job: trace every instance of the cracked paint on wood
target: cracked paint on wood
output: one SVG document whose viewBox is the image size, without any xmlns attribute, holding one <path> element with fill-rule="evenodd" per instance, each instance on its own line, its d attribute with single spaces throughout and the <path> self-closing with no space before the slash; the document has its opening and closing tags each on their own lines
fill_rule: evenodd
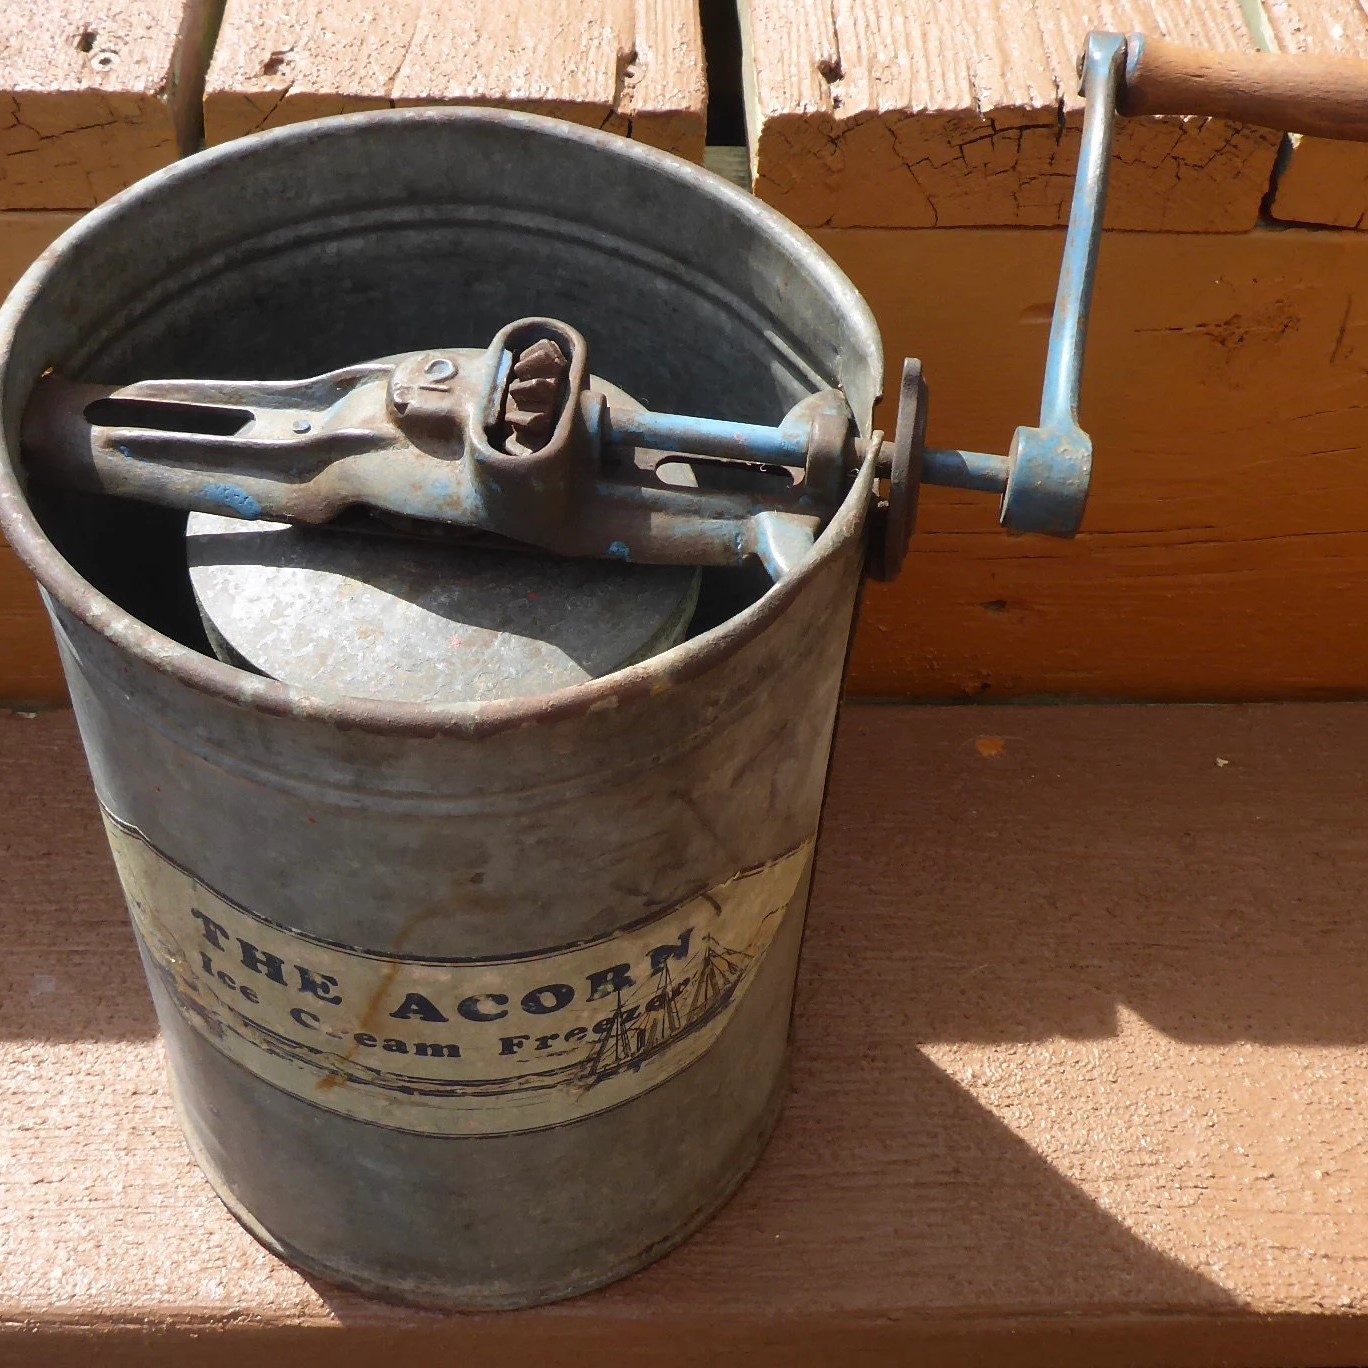
<svg viewBox="0 0 1368 1368">
<path fill-rule="evenodd" d="M 533 8 L 490 0 L 456 9 L 437 0 L 405 0 L 379 9 L 365 0 L 338 0 L 322 9 L 312 0 L 229 0 L 207 81 L 205 111 L 207 141 L 216 144 L 258 129 L 335 113 L 402 105 L 487 103 L 550 115 L 631 136 L 698 161 L 702 159 L 706 91 L 701 33 L 695 0 L 583 0 Z"/>
<path fill-rule="evenodd" d="M 1368 144 L 1293 135 L 1289 140 L 1268 207 L 1269 215 L 1280 220 L 1361 229 L 1368 227 Z M 1279 51 L 1295 54 L 1344 57 L 1368 60 L 1368 14 L 1357 0 L 1262 0 L 1268 26 Z"/>
<path fill-rule="evenodd" d="M 0 5 L 0 210 L 88 209 L 143 176 L 165 166 L 198 141 L 200 120 L 199 90 L 217 0 L 17 0 Z"/>
<path fill-rule="evenodd" d="M 1148 32 L 1180 42 L 1220 50 L 1252 50 L 1237 0 L 1076 0 L 1063 6 L 1046 0 L 964 0 L 950 7 L 931 0 L 750 0 L 743 16 L 752 167 L 756 193 L 805 226 L 856 227 L 1054 226 L 1065 223 L 1082 126 L 1075 64 L 1089 28 Z M 1109 227 L 1185 231 L 1242 231 L 1254 226 L 1272 171 L 1278 135 L 1217 120 L 1167 118 L 1122 122 L 1117 132 Z"/>
</svg>

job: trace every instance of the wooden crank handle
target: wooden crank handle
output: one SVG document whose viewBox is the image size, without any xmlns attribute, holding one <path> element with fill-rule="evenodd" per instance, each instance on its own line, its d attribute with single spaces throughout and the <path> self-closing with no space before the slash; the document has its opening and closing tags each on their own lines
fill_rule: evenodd
<svg viewBox="0 0 1368 1368">
<path fill-rule="evenodd" d="M 1216 52 L 1191 48 L 1141 35 L 1127 37 L 1127 60 L 1116 107 L 1124 115 L 1158 114 L 1211 116 L 1281 130 L 1344 140 L 1368 140 L 1368 61 L 1339 58 Z"/>
</svg>

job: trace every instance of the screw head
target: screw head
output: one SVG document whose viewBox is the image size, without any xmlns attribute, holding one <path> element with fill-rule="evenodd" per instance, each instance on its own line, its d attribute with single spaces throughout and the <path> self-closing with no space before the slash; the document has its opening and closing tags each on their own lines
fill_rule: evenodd
<svg viewBox="0 0 1368 1368">
<path fill-rule="evenodd" d="M 293 421 L 291 426 L 293 431 L 297 434 L 305 434 L 311 431 L 311 423 L 307 420 L 301 418 Z"/>
<path fill-rule="evenodd" d="M 443 381 L 452 378 L 456 372 L 456 366 L 450 359 L 443 357 L 434 357 L 425 364 L 424 373 L 427 377 L 435 381 Z"/>
</svg>

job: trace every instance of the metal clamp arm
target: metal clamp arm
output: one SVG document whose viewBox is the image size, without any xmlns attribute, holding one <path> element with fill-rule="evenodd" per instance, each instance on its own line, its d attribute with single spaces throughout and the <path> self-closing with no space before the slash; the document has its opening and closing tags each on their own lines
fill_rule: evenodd
<svg viewBox="0 0 1368 1368">
<path fill-rule="evenodd" d="M 326 524 L 347 514 L 350 525 L 426 535 L 494 537 L 564 555 L 692 565 L 736 565 L 757 557 L 776 581 L 801 561 L 842 500 L 864 454 L 842 393 L 829 389 L 800 401 L 776 429 L 644 410 L 606 382 L 590 380 L 586 340 L 556 319 L 527 319 L 509 324 L 485 350 L 457 349 L 392 357 L 300 381 L 151 380 L 117 389 L 75 383 L 50 373 L 34 389 L 22 431 L 26 467 L 32 478 L 92 492 L 243 518 Z"/>
</svg>

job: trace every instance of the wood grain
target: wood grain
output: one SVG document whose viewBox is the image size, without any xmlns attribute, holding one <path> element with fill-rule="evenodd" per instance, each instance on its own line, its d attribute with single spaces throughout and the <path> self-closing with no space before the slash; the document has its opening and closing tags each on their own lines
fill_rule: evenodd
<svg viewBox="0 0 1368 1368">
<path fill-rule="evenodd" d="M 1364 696 L 1368 691 L 1368 639 L 1353 625 L 1368 618 L 1368 244 L 1362 235 L 1287 230 L 1237 236 L 1109 234 L 1103 243 L 1081 414 L 1095 441 L 1095 478 L 1083 532 L 1074 543 L 1004 536 L 992 497 L 935 489 L 923 491 L 919 528 L 899 582 L 870 586 L 852 660 L 851 686 L 867 695 L 932 697 L 1073 696 L 1186 700 Z M 1062 234 L 998 232 L 824 232 L 817 235 L 874 305 L 884 333 L 890 394 L 904 354 L 922 358 L 930 385 L 930 444 L 1003 452 L 1017 423 L 1035 422 Z"/>
<path fill-rule="evenodd" d="M 368 0 L 338 0 L 321 10 L 313 0 L 229 0 L 205 88 L 206 140 L 215 144 L 261 128 L 350 110 L 431 103 L 490 103 L 544 113 L 619 132 L 701 161 L 704 140 L 706 89 L 698 11 L 694 0 L 574 0 L 554 6 L 511 5 L 499 0 L 482 0 L 456 10 L 438 0 L 401 0 L 379 8 Z"/>
<path fill-rule="evenodd" d="M 870 586 L 856 643 L 849 687 L 867 696 L 936 698 L 1052 696 L 1192 700 L 1362 696 L 1368 692 L 1368 642 L 1354 624 L 1368 619 L 1368 238 L 1356 234 L 1270 231 L 1236 236 L 1109 234 L 1103 246 L 1082 413 L 1096 441 L 1096 479 L 1082 537 L 1070 544 L 1002 534 L 993 498 L 928 488 L 907 565 L 896 586 Z M 821 232 L 819 238 L 875 306 L 884 335 L 890 395 L 904 354 L 922 358 L 931 387 L 929 440 L 934 444 L 1004 452 L 1015 426 L 1035 419 L 1062 234 L 1005 230 Z M 58 699 L 63 695 L 47 627 L 26 573 L 11 559 L 0 563 L 0 700 Z M 885 406 L 879 421 L 891 431 L 894 414 Z"/>
<path fill-rule="evenodd" d="M 34 212 L 13 211 L 0 214 L 0 298 L 6 295 L 39 254 L 49 246 L 60 234 L 77 221 L 80 215 L 73 212 Z"/>
<path fill-rule="evenodd" d="M 702 1233 L 656 1266 L 602 1293 L 530 1313 L 442 1318 L 394 1309 L 305 1280 L 267 1254 L 230 1220 L 188 1158 L 172 1118 L 151 1011 L 67 713 L 0 721 L 0 850 L 6 862 L 0 990 L 0 1364 L 292 1365 L 510 1360 L 567 1368 L 616 1360 L 683 1368 L 738 1361 L 760 1365 L 1362 1363 L 1368 1354 L 1363 1264 L 1368 1158 L 1362 1139 L 1368 1032 L 1362 977 L 1368 942 L 1362 906 L 1368 859 L 1362 821 L 1368 706 L 1208 708 L 848 708 L 841 726 L 795 1019 L 794 1092 L 770 1150 L 737 1197 Z"/>
<path fill-rule="evenodd" d="M 65 688 L 47 620 L 32 579 L 5 542 L 0 539 L 0 698 L 12 705 L 63 699 Z M 79 218 L 74 212 L 0 212 L 0 298 L 4 297 L 32 262 L 56 237 Z"/>
<path fill-rule="evenodd" d="M 213 25 L 221 0 L 9 0 L 0 7 L 0 210 L 88 208 L 196 146 L 201 120 L 200 92 Z"/>
<path fill-rule="evenodd" d="M 1054 226 L 1066 221 L 1081 124 L 1075 65 L 1089 28 L 1145 33 L 1223 52 L 1251 50 L 1237 0 L 967 0 L 889 4 L 884 0 L 748 0 L 749 124 L 756 192 L 803 225 L 834 227 L 1010 225 Z M 1268 132 L 1208 119 L 1166 119 L 1127 124 L 1118 129 L 1109 224 L 1114 227 L 1187 231 L 1241 231 L 1253 226 L 1268 185 L 1279 138 Z"/>
<path fill-rule="evenodd" d="M 1310 136 L 1290 138 L 1268 206 L 1268 212 L 1275 219 L 1352 228 L 1368 227 L 1368 146 L 1341 143 Z M 1354 0 L 1262 0 L 1271 33 L 1280 51 L 1291 54 L 1368 59 L 1368 13 Z"/>
<path fill-rule="evenodd" d="M 1146 37 L 1128 60 L 1116 106 L 1126 115 L 1187 114 L 1259 125 L 1265 128 L 1346 141 L 1368 141 L 1368 62 L 1354 58 L 1272 53 L 1216 53 Z"/>
</svg>

